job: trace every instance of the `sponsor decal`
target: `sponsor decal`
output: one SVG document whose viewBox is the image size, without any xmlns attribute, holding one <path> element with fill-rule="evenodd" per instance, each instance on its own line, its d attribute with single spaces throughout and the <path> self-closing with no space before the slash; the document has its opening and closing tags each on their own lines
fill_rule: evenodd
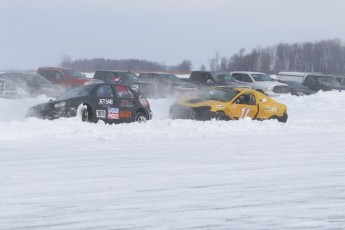
<svg viewBox="0 0 345 230">
<path fill-rule="evenodd" d="M 270 107 L 266 107 L 265 110 L 266 111 L 270 111 L 271 110 Z"/>
<path fill-rule="evenodd" d="M 223 109 L 226 107 L 223 105 L 216 105 L 216 108 Z"/>
<path fill-rule="evenodd" d="M 111 119 L 119 119 L 119 108 L 109 107 L 108 108 L 108 117 L 106 118 Z"/>
<path fill-rule="evenodd" d="M 125 107 L 130 108 L 134 107 L 134 105 L 132 101 L 128 100 L 122 100 L 120 103 L 120 107 Z"/>
<path fill-rule="evenodd" d="M 96 110 L 96 117 L 99 118 L 106 118 L 106 111 L 104 110 Z"/>
<path fill-rule="evenodd" d="M 277 107 L 273 107 L 272 110 L 272 112 L 277 112 L 278 111 Z"/>
<path fill-rule="evenodd" d="M 112 105 L 113 104 L 113 100 L 111 99 L 99 99 L 99 105 Z"/>
<path fill-rule="evenodd" d="M 248 116 L 249 111 L 250 113 L 250 108 L 242 108 L 241 111 L 240 119 L 243 119 Z"/>
<path fill-rule="evenodd" d="M 131 118 L 132 114 L 132 112 L 130 111 L 120 111 L 119 117 L 122 118 Z"/>
</svg>

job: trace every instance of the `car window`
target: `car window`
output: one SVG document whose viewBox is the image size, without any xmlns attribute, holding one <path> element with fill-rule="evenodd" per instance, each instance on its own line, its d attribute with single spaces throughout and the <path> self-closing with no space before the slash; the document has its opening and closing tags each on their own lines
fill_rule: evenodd
<svg viewBox="0 0 345 230">
<path fill-rule="evenodd" d="M 96 96 L 100 98 L 105 98 L 103 97 L 110 98 L 114 97 L 113 91 L 111 86 L 109 85 L 103 85 L 99 86 L 99 87 L 96 92 Z"/>
<path fill-rule="evenodd" d="M 126 89 L 128 88 L 122 85 L 116 85 L 115 87 L 117 94 L 119 98 L 134 98 L 134 94 L 128 90 Z"/>
<path fill-rule="evenodd" d="M 96 79 L 105 80 L 106 78 L 106 74 L 108 73 L 101 71 L 96 71 L 94 75 L 95 80 Z"/>
<path fill-rule="evenodd" d="M 217 74 L 214 76 L 217 82 L 235 82 L 236 80 L 232 75 L 224 73 L 220 74 Z"/>
<path fill-rule="evenodd" d="M 212 89 L 214 90 L 209 91 L 207 96 L 205 97 L 209 99 L 209 100 L 213 100 L 225 102 L 232 100 L 238 93 L 238 91 L 230 90 L 216 89 Z"/>
<path fill-rule="evenodd" d="M 305 83 L 307 85 L 316 85 L 316 79 L 313 77 L 310 76 L 306 78 Z"/>
<path fill-rule="evenodd" d="M 84 74 L 83 75 L 80 71 L 73 69 L 66 69 L 62 71 L 66 74 L 64 75 L 66 75 L 72 78 L 86 78 Z"/>
<path fill-rule="evenodd" d="M 255 102 L 255 96 L 252 94 L 243 94 L 239 96 L 238 97 L 235 101 L 236 104 L 253 105 L 257 104 Z"/>
<path fill-rule="evenodd" d="M 271 77 L 266 74 L 251 74 L 254 80 L 257 81 L 273 81 L 273 79 Z"/>
<path fill-rule="evenodd" d="M 249 75 L 245 74 L 243 74 L 242 77 L 242 81 L 245 82 L 252 83 L 253 82 Z"/>
<path fill-rule="evenodd" d="M 42 76 L 38 74 L 27 74 L 26 77 L 29 81 L 35 84 L 51 84 L 51 82 L 47 80 L 47 79 Z"/>
</svg>

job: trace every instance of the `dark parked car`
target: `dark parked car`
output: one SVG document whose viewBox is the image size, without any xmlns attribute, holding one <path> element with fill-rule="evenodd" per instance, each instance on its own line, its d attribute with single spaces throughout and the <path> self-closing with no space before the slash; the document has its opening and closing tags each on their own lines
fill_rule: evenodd
<svg viewBox="0 0 345 230">
<path fill-rule="evenodd" d="M 279 82 L 283 83 L 287 85 L 288 85 L 290 93 L 293 95 L 299 96 L 306 95 L 310 95 L 316 93 L 316 92 L 308 88 L 302 84 L 298 82 L 294 81 L 287 81 L 279 80 Z"/>
<path fill-rule="evenodd" d="M 16 98 L 20 96 L 18 91 L 16 83 L 13 81 L 8 80 L 4 79 L 0 79 L 0 98 Z"/>
<path fill-rule="evenodd" d="M 154 97 L 156 93 L 156 88 L 155 84 L 141 80 L 137 75 L 128 71 L 105 70 L 104 70 L 100 71 L 96 71 L 94 75 L 94 79 L 102 80 L 102 81 L 113 84 L 124 84 L 129 85 L 133 88 L 138 90 L 146 97 Z"/>
<path fill-rule="evenodd" d="M 13 81 L 16 83 L 19 93 L 23 96 L 38 96 L 43 94 L 47 96 L 53 97 L 57 97 L 58 96 L 62 93 L 64 92 L 64 88 L 60 86 L 56 85 L 54 85 L 49 81 L 42 76 L 38 74 L 18 73 L 4 73 L 0 74 L 0 79 L 5 79 Z"/>
<path fill-rule="evenodd" d="M 191 95 L 195 94 L 196 88 L 196 86 L 190 83 L 184 81 L 176 76 L 177 75 L 166 73 L 154 73 L 150 72 L 148 73 L 141 73 L 139 74 L 139 78 L 145 81 L 150 82 L 156 85 L 157 91 L 157 95 L 162 97 L 174 95 Z"/>
<path fill-rule="evenodd" d="M 320 91 L 343 91 L 345 90 L 345 86 L 338 82 L 340 81 L 335 76 L 322 74 L 318 73 L 300 72 L 279 72 L 277 76 L 278 81 L 279 80 L 287 80 L 296 81 L 302 83 L 303 85 L 316 92 Z"/>
<path fill-rule="evenodd" d="M 240 82 L 234 78 L 231 74 L 226 72 L 206 71 L 192 71 L 189 78 L 189 82 L 196 85 L 198 89 L 198 90 L 205 91 L 209 90 L 217 86 L 225 86 L 231 88 L 250 88 L 250 84 L 242 82 Z"/>
<path fill-rule="evenodd" d="M 82 121 L 97 122 L 98 120 L 102 120 L 108 123 L 117 123 L 138 121 L 139 122 L 144 122 L 152 118 L 152 114 L 149 103 L 146 99 L 140 92 L 133 90 L 130 86 L 101 83 L 99 84 L 95 84 L 77 87 L 70 89 L 53 101 L 31 107 L 28 111 L 27 117 L 35 117 L 52 120 L 62 117 L 72 117 L 79 116 Z"/>
<path fill-rule="evenodd" d="M 75 69 L 70 68 L 52 67 L 42 67 L 38 68 L 37 73 L 41 75 L 54 84 L 62 85 L 66 88 L 70 88 L 78 86 L 101 83 L 102 81 L 86 78 L 84 74 L 79 71 Z"/>
</svg>

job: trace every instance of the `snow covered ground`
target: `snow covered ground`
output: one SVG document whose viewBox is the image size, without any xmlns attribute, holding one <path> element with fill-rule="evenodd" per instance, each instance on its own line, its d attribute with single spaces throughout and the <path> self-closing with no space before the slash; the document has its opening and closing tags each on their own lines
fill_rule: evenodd
<svg viewBox="0 0 345 230">
<path fill-rule="evenodd" d="M 0 229 L 198 229 L 345 229 L 345 92 L 321 92 L 315 95 L 299 97 L 285 96 L 276 99 L 288 105 L 289 120 L 285 125 L 276 121 L 254 121 L 247 119 L 236 121 L 193 121 L 168 119 L 168 109 L 175 99 L 162 99 L 150 100 L 155 119 L 145 124 L 136 123 L 115 125 L 83 123 L 74 118 L 51 121 L 32 118 L 24 119 L 27 108 L 34 104 L 47 101 L 47 97 L 13 100 L 0 99 Z"/>
</svg>

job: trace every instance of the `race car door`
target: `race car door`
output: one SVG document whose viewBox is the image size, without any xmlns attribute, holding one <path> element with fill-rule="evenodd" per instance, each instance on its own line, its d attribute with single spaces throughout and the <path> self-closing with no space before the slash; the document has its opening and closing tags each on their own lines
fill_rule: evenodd
<svg viewBox="0 0 345 230">
<path fill-rule="evenodd" d="M 110 122 L 115 122 L 119 120 L 119 111 L 117 99 L 114 95 L 113 89 L 112 89 L 111 85 L 107 84 L 103 84 L 98 86 L 95 93 L 96 94 L 97 102 L 96 101 L 97 106 L 95 110 L 95 113 L 96 119 L 100 119 L 109 121 Z"/>
<path fill-rule="evenodd" d="M 117 95 L 118 101 L 119 113 L 119 117 L 122 121 L 129 122 L 134 120 L 137 105 L 135 101 L 135 96 L 131 90 L 128 86 L 120 85 L 114 85 L 114 88 Z"/>
<path fill-rule="evenodd" d="M 258 112 L 258 105 L 256 105 L 256 101 L 255 96 L 256 95 L 249 93 L 246 94 L 242 94 L 237 97 L 234 101 L 234 102 L 231 106 L 230 113 L 231 117 L 237 119 L 242 119 L 246 117 L 255 118 Z"/>
</svg>

